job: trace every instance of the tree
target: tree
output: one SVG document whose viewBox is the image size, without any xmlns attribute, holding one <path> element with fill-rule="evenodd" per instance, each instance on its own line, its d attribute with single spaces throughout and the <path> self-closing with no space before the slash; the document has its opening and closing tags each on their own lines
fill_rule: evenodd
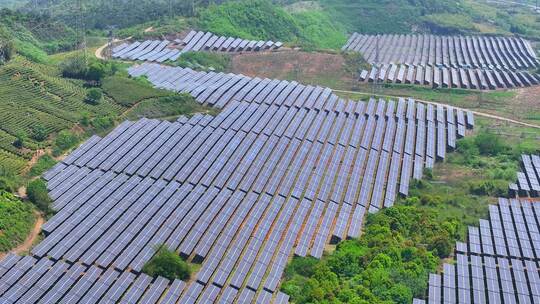
<svg viewBox="0 0 540 304">
<path fill-rule="evenodd" d="M 13 40 L 8 34 L 6 30 L 0 27 L 0 63 L 3 63 L 9 61 L 13 56 L 15 52 L 15 48 L 14 45 Z"/>
<path fill-rule="evenodd" d="M 59 64 L 62 72 L 62 76 L 65 77 L 70 78 L 85 79 L 88 71 L 85 60 L 79 56 L 69 58 Z"/>
<path fill-rule="evenodd" d="M 505 152 L 506 147 L 499 137 L 494 134 L 487 132 L 480 132 L 475 138 L 475 143 L 481 155 L 488 155 L 495 156 L 501 153 Z"/>
<path fill-rule="evenodd" d="M 102 90 L 101 90 L 97 88 L 92 88 L 88 90 L 85 101 L 90 104 L 95 105 L 99 104 L 101 100 L 103 95 Z"/>
<path fill-rule="evenodd" d="M 16 134 L 16 138 L 14 142 L 13 141 L 13 146 L 14 146 L 19 149 L 21 149 L 24 147 L 27 136 L 27 134 L 21 131 Z"/>
<path fill-rule="evenodd" d="M 48 194 L 46 185 L 44 180 L 40 179 L 35 180 L 30 182 L 27 187 L 27 194 L 29 199 L 38 209 L 47 214 L 51 212 L 51 206 L 52 200 Z"/>
<path fill-rule="evenodd" d="M 107 73 L 105 65 L 100 62 L 94 62 L 89 65 L 86 75 L 86 80 L 100 81 L 103 77 L 107 75 Z"/>
<path fill-rule="evenodd" d="M 48 136 L 48 133 L 46 129 L 43 125 L 39 124 L 37 124 L 31 128 L 32 130 L 32 136 L 31 134 L 32 139 L 33 139 L 40 142 L 46 140 Z"/>
<path fill-rule="evenodd" d="M 54 147 L 53 151 L 55 155 L 58 155 L 67 150 L 70 149 L 76 145 L 79 141 L 79 140 L 78 136 L 66 130 L 62 130 L 64 131 L 59 132 L 56 138 L 55 137 Z"/>
<path fill-rule="evenodd" d="M 173 280 L 176 279 L 185 280 L 189 279 L 191 274 L 191 270 L 188 264 L 180 258 L 180 256 L 175 252 L 170 250 L 163 245 L 162 245 L 157 248 L 156 255 L 149 261 L 145 264 L 142 270 L 145 273 L 153 277 L 160 276 Z"/>
</svg>

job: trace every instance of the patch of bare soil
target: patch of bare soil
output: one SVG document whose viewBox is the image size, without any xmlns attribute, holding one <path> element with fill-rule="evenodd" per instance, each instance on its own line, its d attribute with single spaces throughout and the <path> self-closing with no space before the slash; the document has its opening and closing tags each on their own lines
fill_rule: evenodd
<svg viewBox="0 0 540 304">
<path fill-rule="evenodd" d="M 511 101 L 512 109 L 515 115 L 520 116 L 519 118 L 526 120 L 530 120 L 534 118 L 537 123 L 540 118 L 540 86 L 531 86 L 533 87 L 521 88 L 516 90 L 516 95 Z"/>
<path fill-rule="evenodd" d="M 345 59 L 340 54 L 316 53 L 305 52 L 292 50 L 290 51 L 266 52 L 258 53 L 244 53 L 232 56 L 232 72 L 242 74 L 253 77 L 290 80 L 294 80 L 306 84 L 319 85 L 337 89 L 350 89 L 355 81 L 355 76 L 351 73 L 346 72 L 345 65 Z"/>
</svg>

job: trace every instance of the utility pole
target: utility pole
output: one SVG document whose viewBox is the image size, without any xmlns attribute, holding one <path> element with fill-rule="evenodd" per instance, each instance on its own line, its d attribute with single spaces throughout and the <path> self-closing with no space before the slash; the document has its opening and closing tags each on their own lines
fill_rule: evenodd
<svg viewBox="0 0 540 304">
<path fill-rule="evenodd" d="M 83 53 L 85 64 L 85 66 L 88 66 L 89 62 L 88 63 L 87 42 L 86 31 L 84 6 L 82 2 L 82 0 L 77 0 L 77 9 L 79 13 L 79 14 L 76 15 L 78 16 L 77 25 L 79 31 L 80 37 L 80 42 L 83 49 Z"/>
<path fill-rule="evenodd" d="M 379 60 L 379 35 L 376 35 L 375 42 L 375 58 L 374 67 L 376 71 L 375 78 L 373 82 L 372 90 L 372 94 L 373 96 L 377 95 L 378 92 L 379 80 L 380 67 Z"/>
</svg>

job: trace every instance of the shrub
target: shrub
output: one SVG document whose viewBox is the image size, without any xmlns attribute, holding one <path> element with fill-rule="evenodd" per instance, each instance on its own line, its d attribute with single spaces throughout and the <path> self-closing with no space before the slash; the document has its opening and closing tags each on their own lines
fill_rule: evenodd
<svg viewBox="0 0 540 304">
<path fill-rule="evenodd" d="M 55 139 L 53 147 L 53 154 L 55 155 L 59 155 L 63 152 L 68 150 L 76 146 L 79 141 L 79 137 L 71 132 L 66 130 L 62 130 L 64 131 L 59 132 Z"/>
<path fill-rule="evenodd" d="M 506 151 L 507 149 L 506 145 L 502 142 L 500 138 L 494 134 L 485 131 L 480 133 L 475 137 L 474 142 L 477 147 L 480 154 L 485 155 L 495 156 L 500 154 Z"/>
<path fill-rule="evenodd" d="M 49 155 L 47 154 L 40 157 L 37 162 L 31 169 L 29 173 L 30 176 L 38 176 L 42 174 L 46 171 L 53 167 L 56 163 L 56 161 Z"/>
<path fill-rule="evenodd" d="M 99 104 L 103 96 L 101 89 L 96 88 L 92 88 L 88 90 L 85 100 L 86 103 L 90 104 L 95 105 Z"/>
<path fill-rule="evenodd" d="M 9 61 L 13 56 L 15 52 L 15 49 L 14 44 L 11 37 L 10 36 L 4 28 L 0 27 L 0 64 Z"/>
<path fill-rule="evenodd" d="M 163 245 L 158 247 L 156 251 L 156 255 L 149 261 L 145 264 L 142 270 L 145 273 L 153 277 L 160 276 L 167 278 L 171 280 L 177 279 L 184 280 L 188 280 L 191 275 L 191 271 L 189 265 L 184 261 L 180 257 L 176 252 L 170 250 Z"/>
<path fill-rule="evenodd" d="M 67 59 L 60 63 L 60 67 L 62 72 L 62 77 L 81 79 L 85 79 L 86 77 L 87 69 L 85 59 L 79 56 L 75 56 Z"/>
<path fill-rule="evenodd" d="M 118 69 L 117 63 L 111 62 L 107 62 L 92 58 L 88 60 L 91 60 L 88 62 L 81 56 L 73 56 L 60 63 L 60 67 L 62 72 L 62 76 L 68 78 L 72 78 L 85 80 L 92 81 L 99 81 L 106 76 L 114 74 Z"/>
<path fill-rule="evenodd" d="M 91 125 L 98 131 L 104 131 L 108 129 L 114 125 L 114 121 L 112 117 L 108 116 L 103 116 L 105 117 L 97 117 L 93 119 L 92 118 Z"/>
<path fill-rule="evenodd" d="M 46 129 L 43 125 L 39 124 L 37 124 L 31 128 L 32 132 L 32 136 L 31 134 L 32 139 L 33 139 L 40 142 L 46 140 L 48 136 L 48 133 Z"/>
<path fill-rule="evenodd" d="M 469 187 L 470 193 L 477 195 L 484 195 L 497 197 L 506 196 L 508 189 L 508 182 L 503 180 L 482 180 L 478 181 L 473 181 L 469 183 Z"/>
<path fill-rule="evenodd" d="M 13 142 L 13 146 L 19 149 L 23 148 L 27 139 L 27 134 L 21 131 L 19 132 L 17 132 L 15 141 Z"/>
<path fill-rule="evenodd" d="M 48 194 L 46 185 L 43 179 L 37 179 L 30 182 L 27 187 L 27 194 L 30 201 L 40 210 L 46 214 L 48 214 L 52 211 L 51 206 L 52 201 Z"/>
</svg>

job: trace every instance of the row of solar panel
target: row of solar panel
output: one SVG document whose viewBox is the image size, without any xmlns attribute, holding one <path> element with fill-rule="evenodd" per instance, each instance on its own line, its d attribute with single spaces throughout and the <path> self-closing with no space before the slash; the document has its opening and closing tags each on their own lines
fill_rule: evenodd
<svg viewBox="0 0 540 304">
<path fill-rule="evenodd" d="M 444 264 L 442 275 L 434 273 L 430 275 L 427 297 L 427 303 L 540 303 L 540 280 L 538 263 L 540 259 L 540 234 L 538 224 L 540 217 L 540 202 L 499 199 L 499 205 L 490 205 L 490 220 L 480 220 L 480 228 L 469 227 L 468 242 L 464 243 L 458 242 L 456 246 L 456 264 Z"/>
<path fill-rule="evenodd" d="M 444 36 L 422 35 L 365 35 L 354 33 L 343 47 L 343 50 L 360 52 L 370 64 L 382 64 L 399 63 L 416 66 L 425 66 L 455 68 L 473 68 L 515 70 L 532 68 L 539 64 L 530 42 L 522 38 L 508 37 L 478 36 Z"/>
<path fill-rule="evenodd" d="M 330 237 L 336 240 L 359 235 L 367 204 L 380 209 L 384 203 L 375 201 L 384 198 L 388 207 L 395 199 L 398 176 L 405 184 L 410 178 L 410 172 L 400 174 L 402 154 L 411 159 L 425 152 L 410 142 L 404 155 L 405 131 L 414 139 L 417 127 L 416 119 L 427 119 L 432 125 L 439 124 L 444 135 L 446 122 L 464 121 L 464 113 L 440 106 L 425 105 L 401 99 L 397 103 L 371 100 L 367 104 L 336 99 L 325 101 L 320 111 L 304 107 L 304 103 L 278 106 L 263 99 L 261 104 L 243 102 L 226 108 L 214 120 L 201 114 L 173 123 L 143 119 L 137 122 L 125 122 L 103 139 L 93 138 L 71 154 L 64 162 L 45 175 L 58 212 L 43 228 L 48 234 L 44 241 L 34 248 L 33 254 L 105 266 L 139 269 L 153 256 L 155 244 L 164 243 L 193 259 L 204 260 L 199 281 L 204 282 L 210 278 L 214 284 L 226 288 L 223 284 L 234 277 L 236 287 L 244 282 L 253 288 L 275 291 L 293 245 L 298 240 L 295 252 L 300 255 L 310 254 L 319 257 Z M 289 211 L 266 213 L 271 218 L 263 217 L 262 210 L 252 210 L 255 201 L 260 208 L 272 206 L 261 202 L 286 199 L 282 209 L 303 203 L 302 215 L 291 217 L 298 221 L 285 232 L 277 223 L 286 223 Z M 268 259 L 276 248 L 275 243 L 255 244 L 260 250 L 243 250 L 249 237 L 273 235 L 282 243 L 280 253 L 269 264 Z M 386 154 L 393 152 L 393 187 L 384 187 L 387 181 L 388 161 L 376 164 L 379 153 Z M 371 159 L 367 174 L 376 177 L 377 189 L 370 182 L 360 180 L 368 153 Z M 272 228 L 268 231 L 254 230 L 261 219 Z M 156 175 L 157 180 L 141 177 L 156 170 L 166 173 Z M 387 125 L 397 127 L 398 141 L 394 143 L 394 131 L 385 132 Z M 340 218 L 340 226 L 332 226 L 335 217 Z M 169 184 L 161 179 L 165 175 L 172 179 Z M 237 259 L 222 260 L 237 253 Z M 358 198 L 358 190 L 365 198 L 365 202 Z M 233 273 L 233 269 L 252 269 Z M 446 149 L 446 138 L 441 147 Z M 246 264 L 235 265 L 236 260 Z M 471 114 L 469 124 L 474 124 Z"/>
<path fill-rule="evenodd" d="M 412 66 L 389 64 L 391 65 L 383 65 L 379 68 L 373 67 L 369 70 L 361 70 L 359 80 L 365 82 L 381 82 L 426 85 L 436 88 L 440 87 L 447 88 L 454 88 L 490 90 L 504 88 L 525 87 L 540 84 L 540 75 L 531 73 L 527 71 L 517 72 L 498 70 L 462 69 L 450 68 L 442 67 L 442 68 L 426 66 Z"/>
<path fill-rule="evenodd" d="M 169 60 L 172 61 L 176 61 L 182 53 L 177 49 L 167 47 L 171 43 L 166 40 L 162 41 L 156 40 L 148 40 L 143 42 L 123 43 L 112 50 L 112 58 L 131 60 L 152 61 L 161 63 Z"/>
<path fill-rule="evenodd" d="M 511 183 L 509 186 L 510 192 L 512 195 L 536 197 L 540 194 L 540 155 L 527 155 L 523 154 L 522 157 L 522 165 L 523 171 L 517 173 L 517 183 Z"/>
<path fill-rule="evenodd" d="M 219 36 L 209 32 L 195 31 L 190 31 L 182 41 L 184 47 L 182 52 L 193 51 L 215 51 L 234 52 L 263 51 L 279 49 L 283 46 L 283 43 L 270 41 L 259 41 L 247 40 L 239 38 Z"/>
<path fill-rule="evenodd" d="M 137 274 L 128 271 L 122 272 L 110 268 L 104 269 L 94 266 L 86 266 L 78 263 L 72 264 L 61 261 L 54 261 L 47 258 L 38 259 L 28 256 L 23 257 L 10 254 L 0 262 L 0 302 L 5 303 L 160 303 L 166 304 L 181 303 L 195 303 L 193 288 L 188 289 L 185 282 L 178 280 L 170 281 L 162 277 L 152 278 L 145 274 Z M 237 303 L 278 303 L 283 304 L 288 303 L 288 296 L 279 291 L 274 299 L 272 294 L 268 292 L 262 292 L 257 295 L 250 290 L 243 289 Z M 220 288 L 213 285 L 210 289 L 201 296 L 200 303 L 213 303 L 220 293 L 224 295 L 221 299 L 221 303 L 233 303 L 238 290 L 226 290 L 222 292 Z"/>
</svg>

